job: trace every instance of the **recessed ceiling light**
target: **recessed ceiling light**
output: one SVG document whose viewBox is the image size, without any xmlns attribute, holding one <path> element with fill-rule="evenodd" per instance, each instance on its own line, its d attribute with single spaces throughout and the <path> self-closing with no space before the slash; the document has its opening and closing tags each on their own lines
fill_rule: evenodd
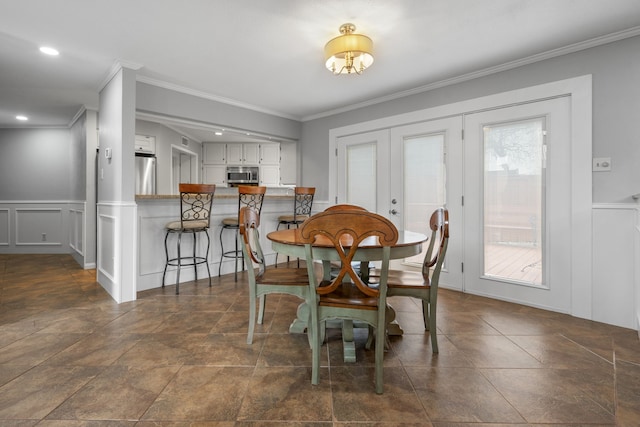
<svg viewBox="0 0 640 427">
<path fill-rule="evenodd" d="M 46 55 L 55 56 L 59 55 L 59 51 L 53 48 L 44 46 L 39 48 L 39 50 Z"/>
<path fill-rule="evenodd" d="M 22 121 L 27 121 L 28 119 L 28 117 L 23 115 L 17 115 L 16 118 L 17 120 Z"/>
<path fill-rule="evenodd" d="M 219 136 L 223 135 L 223 133 L 218 131 L 214 133 L 216 134 L 215 135 Z"/>
</svg>

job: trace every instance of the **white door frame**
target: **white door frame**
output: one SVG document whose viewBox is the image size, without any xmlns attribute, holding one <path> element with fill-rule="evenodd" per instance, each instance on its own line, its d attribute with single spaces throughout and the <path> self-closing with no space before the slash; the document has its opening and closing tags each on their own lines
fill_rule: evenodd
<svg viewBox="0 0 640 427">
<path fill-rule="evenodd" d="M 339 137 L 457 115 L 565 95 L 569 95 L 571 100 L 571 249 L 571 300 L 570 315 L 590 319 L 592 315 L 592 269 L 584 267 L 591 265 L 592 243 L 592 170 L 592 75 L 577 77 L 450 104 L 336 128 L 329 131 L 329 200 L 334 200 L 337 196 L 337 158 L 335 154 Z"/>
</svg>

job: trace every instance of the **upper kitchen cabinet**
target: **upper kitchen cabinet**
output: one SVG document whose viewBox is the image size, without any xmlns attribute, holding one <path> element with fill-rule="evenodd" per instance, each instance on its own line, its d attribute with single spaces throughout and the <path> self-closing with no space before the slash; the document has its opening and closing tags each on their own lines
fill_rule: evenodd
<svg viewBox="0 0 640 427">
<path fill-rule="evenodd" d="M 140 135 L 136 135 L 135 140 L 135 153 L 155 154 L 156 150 L 156 140 L 155 136 Z"/>
<path fill-rule="evenodd" d="M 226 163 L 229 165 L 258 165 L 260 158 L 260 144 L 256 143 L 241 143 L 236 144 L 226 144 L 227 155 L 227 159 Z"/>
<path fill-rule="evenodd" d="M 226 144 L 212 143 L 203 143 L 203 163 L 208 164 L 226 164 Z"/>
<path fill-rule="evenodd" d="M 280 143 L 265 143 L 260 145 L 260 165 L 280 165 Z"/>
</svg>

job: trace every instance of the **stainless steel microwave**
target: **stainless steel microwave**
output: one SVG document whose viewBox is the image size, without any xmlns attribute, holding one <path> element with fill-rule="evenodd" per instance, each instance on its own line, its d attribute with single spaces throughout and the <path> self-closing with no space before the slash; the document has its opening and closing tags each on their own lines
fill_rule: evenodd
<svg viewBox="0 0 640 427">
<path fill-rule="evenodd" d="M 259 167 L 255 166 L 227 166 L 226 172 L 227 178 L 227 183 L 229 186 L 246 185 L 259 185 Z"/>
</svg>

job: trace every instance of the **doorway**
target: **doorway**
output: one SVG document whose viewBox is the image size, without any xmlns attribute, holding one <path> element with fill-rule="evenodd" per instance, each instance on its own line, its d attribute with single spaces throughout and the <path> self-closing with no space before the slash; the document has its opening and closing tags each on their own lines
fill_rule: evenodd
<svg viewBox="0 0 640 427">
<path fill-rule="evenodd" d="M 462 169 L 461 142 L 462 117 L 458 116 L 383 130 L 363 133 L 337 138 L 338 203 L 356 204 L 386 217 L 399 229 L 429 234 L 429 218 L 436 207 L 445 206 L 449 211 L 450 220 L 458 222 L 462 217 L 460 202 L 462 195 Z M 462 245 L 462 233 L 451 233 L 447 256 L 441 275 L 453 288 L 462 290 Z M 394 268 L 420 268 L 423 256 L 419 255 L 400 261 L 393 261 Z"/>
<path fill-rule="evenodd" d="M 196 153 L 177 146 L 172 145 L 171 154 L 172 164 L 171 171 L 171 194 L 179 194 L 179 183 L 198 183 L 198 157 Z"/>
</svg>

